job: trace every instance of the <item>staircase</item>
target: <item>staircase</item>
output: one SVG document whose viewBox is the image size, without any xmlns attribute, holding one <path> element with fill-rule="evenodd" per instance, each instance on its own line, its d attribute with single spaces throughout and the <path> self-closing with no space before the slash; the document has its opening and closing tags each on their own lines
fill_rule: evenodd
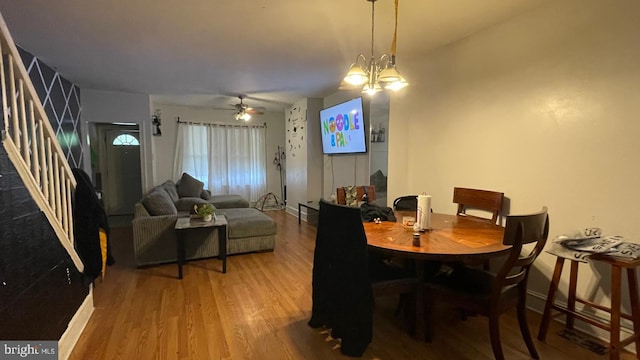
<svg viewBox="0 0 640 360">
<path fill-rule="evenodd" d="M 0 15 L 0 78 L 2 119 L 5 125 L 1 133 L 2 143 L 30 194 L 50 223 L 58 238 L 79 271 L 83 273 L 84 267 L 74 247 L 72 204 L 72 195 L 76 186 L 76 182 L 45 111 L 40 101 L 4 20 Z"/>
</svg>

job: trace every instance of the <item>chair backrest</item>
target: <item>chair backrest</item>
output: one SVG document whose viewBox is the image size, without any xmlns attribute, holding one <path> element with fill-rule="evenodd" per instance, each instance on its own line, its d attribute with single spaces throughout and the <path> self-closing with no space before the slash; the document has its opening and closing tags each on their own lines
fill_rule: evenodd
<svg viewBox="0 0 640 360">
<path fill-rule="evenodd" d="M 314 256 L 312 290 L 312 317 L 308 325 L 313 327 L 326 326 L 332 329 L 332 336 L 342 339 L 341 352 L 351 356 L 361 356 L 372 339 L 373 293 L 369 273 L 366 237 L 359 208 L 345 206 L 331 203 L 321 200 L 319 204 L 318 224 Z"/>
<path fill-rule="evenodd" d="M 359 186 L 337 187 L 337 204 L 343 205 L 358 206 L 355 204 L 347 204 L 348 200 L 349 194 L 355 190 L 355 202 L 363 201 L 363 196 L 366 194 L 369 202 L 376 200 L 375 186 L 371 185 L 365 186 Z"/>
<path fill-rule="evenodd" d="M 417 195 L 407 195 L 409 196 L 404 196 L 396 198 L 393 203 L 393 209 L 396 210 L 409 210 L 416 211 L 417 209 Z"/>
<path fill-rule="evenodd" d="M 528 215 L 511 215 L 507 216 L 503 244 L 512 246 L 509 256 L 496 275 L 496 281 L 493 288 L 493 296 L 499 296 L 503 288 L 508 286 L 517 285 L 521 287 L 521 291 L 526 291 L 526 287 L 529 271 L 533 263 L 544 247 L 548 238 L 549 228 L 549 219 L 546 206 L 541 211 Z M 523 245 L 534 243 L 536 244 L 528 254 L 522 254 Z"/>
<path fill-rule="evenodd" d="M 497 223 L 498 217 L 503 205 L 504 193 L 492 191 L 454 187 L 453 202 L 458 204 L 457 215 L 466 214 L 467 208 L 487 211 L 492 213 L 492 218 L 489 220 L 493 223 Z"/>
</svg>

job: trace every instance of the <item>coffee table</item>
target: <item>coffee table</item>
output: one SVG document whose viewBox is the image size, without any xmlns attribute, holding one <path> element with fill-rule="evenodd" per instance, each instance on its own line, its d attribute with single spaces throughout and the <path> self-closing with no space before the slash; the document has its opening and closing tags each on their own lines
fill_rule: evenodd
<svg viewBox="0 0 640 360">
<path fill-rule="evenodd" d="M 218 241 L 219 252 L 218 257 L 222 262 L 222 273 L 226 273 L 226 254 L 227 232 L 227 221 L 224 215 L 216 215 L 216 217 L 210 221 L 205 221 L 201 219 L 185 217 L 186 218 L 178 218 L 174 228 L 177 234 L 178 279 L 182 279 L 183 275 L 182 271 L 182 267 L 185 262 L 185 254 L 184 235 L 185 233 L 194 229 L 205 228 L 218 229 Z"/>
</svg>

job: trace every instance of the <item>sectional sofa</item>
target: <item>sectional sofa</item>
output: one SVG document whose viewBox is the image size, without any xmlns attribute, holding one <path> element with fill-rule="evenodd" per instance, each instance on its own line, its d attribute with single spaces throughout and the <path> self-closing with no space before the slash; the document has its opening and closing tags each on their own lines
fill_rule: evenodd
<svg viewBox="0 0 640 360">
<path fill-rule="evenodd" d="M 137 267 L 177 261 L 176 248 L 177 235 L 174 229 L 178 217 L 189 217 L 194 204 L 209 202 L 217 208 L 216 214 L 224 215 L 227 219 L 227 255 L 260 251 L 272 251 L 275 247 L 276 224 L 271 218 L 258 210 L 251 207 L 247 200 L 238 195 L 213 195 L 203 188 L 203 183 L 184 173 L 182 177 L 177 183 L 169 180 L 153 189 L 134 205 L 133 234 L 135 261 Z M 186 259 L 195 259 L 213 257 L 219 255 L 217 232 L 206 229 L 194 229 L 187 233 L 185 241 Z"/>
</svg>

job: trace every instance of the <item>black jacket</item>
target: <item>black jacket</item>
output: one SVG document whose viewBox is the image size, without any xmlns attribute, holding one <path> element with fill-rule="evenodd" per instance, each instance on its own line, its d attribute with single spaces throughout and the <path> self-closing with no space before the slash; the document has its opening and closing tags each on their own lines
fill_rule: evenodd
<svg viewBox="0 0 640 360">
<path fill-rule="evenodd" d="M 363 220 L 369 222 L 374 221 L 374 219 L 378 218 L 382 221 L 388 221 L 395 222 L 396 220 L 393 210 L 389 207 L 383 207 L 367 203 L 363 203 L 360 208 L 361 214 Z"/>
<path fill-rule="evenodd" d="M 341 353 L 351 356 L 362 356 L 372 338 L 373 296 L 369 274 L 366 237 L 358 208 L 328 203 L 321 199 L 320 206 L 314 260 L 312 286 L 312 316 L 308 324 L 314 328 L 325 326 L 332 329 L 332 337 L 342 339 Z"/>
<path fill-rule="evenodd" d="M 76 180 L 77 184 L 73 198 L 73 208 L 75 248 L 84 265 L 84 269 L 83 276 L 86 283 L 90 283 L 101 274 L 102 268 L 102 253 L 100 245 L 99 229 L 103 229 L 107 235 L 107 265 L 111 265 L 115 262 L 111 254 L 109 238 L 109 227 L 107 217 L 103 207 L 95 192 L 93 185 L 88 174 L 81 169 L 75 168 L 71 170 Z"/>
</svg>

